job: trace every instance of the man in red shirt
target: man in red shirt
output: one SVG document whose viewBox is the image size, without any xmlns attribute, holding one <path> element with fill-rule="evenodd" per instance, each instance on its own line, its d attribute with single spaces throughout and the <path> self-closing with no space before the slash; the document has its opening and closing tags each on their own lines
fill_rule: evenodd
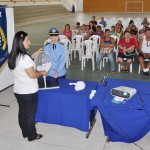
<svg viewBox="0 0 150 150">
<path fill-rule="evenodd" d="M 129 31 L 125 31 L 124 36 L 124 38 L 120 39 L 119 43 L 118 44 L 119 49 L 118 58 L 118 64 L 119 62 L 122 68 L 123 73 L 124 72 L 128 72 L 128 69 L 131 63 L 132 63 L 133 55 L 135 54 L 132 54 L 132 50 L 133 52 L 136 46 L 135 41 L 134 39 L 130 37 L 130 33 Z M 124 61 L 126 58 L 126 62 Z"/>
</svg>

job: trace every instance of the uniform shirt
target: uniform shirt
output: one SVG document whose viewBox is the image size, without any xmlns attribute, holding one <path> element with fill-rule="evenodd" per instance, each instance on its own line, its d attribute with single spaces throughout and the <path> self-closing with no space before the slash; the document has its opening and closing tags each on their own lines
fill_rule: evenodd
<svg viewBox="0 0 150 150">
<path fill-rule="evenodd" d="M 55 72 L 57 71 L 58 73 L 58 77 L 64 76 L 66 73 L 65 65 L 66 61 L 66 55 L 65 46 L 59 42 L 57 42 L 55 43 L 56 47 L 57 48 L 53 49 L 53 44 L 52 42 L 44 46 L 44 51 L 45 51 L 50 55 L 52 62 L 52 66 L 48 74 L 49 75 L 47 76 L 54 77 Z"/>
<path fill-rule="evenodd" d="M 33 60 L 27 55 L 20 55 L 22 56 L 18 56 L 18 58 L 16 62 L 16 66 L 14 70 L 11 72 L 13 72 L 14 80 L 14 92 L 17 94 L 29 94 L 34 93 L 38 91 L 38 87 L 37 78 L 30 78 L 26 72 L 25 69 L 29 68 L 33 66 L 35 69 L 35 64 Z"/>
</svg>

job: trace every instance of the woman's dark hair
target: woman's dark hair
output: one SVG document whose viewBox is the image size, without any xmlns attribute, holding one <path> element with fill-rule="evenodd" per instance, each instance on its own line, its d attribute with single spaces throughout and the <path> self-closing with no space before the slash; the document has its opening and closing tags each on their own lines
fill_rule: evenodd
<svg viewBox="0 0 150 150">
<path fill-rule="evenodd" d="M 23 55 L 27 54 L 28 56 L 27 51 L 24 46 L 23 43 L 24 40 L 27 35 L 28 37 L 28 34 L 26 32 L 22 31 L 18 31 L 15 35 L 14 37 L 11 51 L 9 55 L 8 61 L 8 65 L 11 70 L 15 69 L 16 65 L 16 60 L 19 55 Z"/>
<path fill-rule="evenodd" d="M 125 32 L 124 30 L 124 35 L 127 33 L 131 34 L 130 33 L 130 31 L 126 30 Z"/>
<path fill-rule="evenodd" d="M 93 21 L 90 21 L 89 24 L 91 30 L 90 22 L 91 23 L 93 24 L 92 27 L 93 25 L 94 27 Z"/>
<path fill-rule="evenodd" d="M 130 30 L 130 34 L 134 35 L 138 34 L 136 33 L 138 32 L 132 29 Z"/>
<path fill-rule="evenodd" d="M 108 32 L 110 32 L 110 29 L 105 29 L 105 33 Z"/>
<path fill-rule="evenodd" d="M 65 30 L 67 25 L 68 26 L 70 30 L 70 26 L 71 25 L 67 24 L 65 26 Z"/>
<path fill-rule="evenodd" d="M 130 20 L 129 23 L 130 24 L 134 23 L 134 21 L 132 20 Z"/>
<path fill-rule="evenodd" d="M 93 32 L 96 32 L 96 28 L 97 27 L 93 26 L 92 27 Z"/>
<path fill-rule="evenodd" d="M 97 28 L 102 29 L 100 25 L 99 25 L 95 28 L 99 29 Z"/>
<path fill-rule="evenodd" d="M 76 25 L 80 25 L 80 22 L 76 22 Z"/>
</svg>

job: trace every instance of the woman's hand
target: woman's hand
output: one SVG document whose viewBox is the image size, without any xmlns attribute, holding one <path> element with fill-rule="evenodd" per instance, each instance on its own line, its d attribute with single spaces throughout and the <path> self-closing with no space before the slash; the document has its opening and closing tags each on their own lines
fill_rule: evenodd
<svg viewBox="0 0 150 150">
<path fill-rule="evenodd" d="M 40 72 L 43 74 L 41 75 L 47 76 L 48 74 L 48 72 L 44 71 Z"/>
<path fill-rule="evenodd" d="M 123 52 L 125 53 L 127 51 L 126 47 L 123 47 Z"/>
</svg>

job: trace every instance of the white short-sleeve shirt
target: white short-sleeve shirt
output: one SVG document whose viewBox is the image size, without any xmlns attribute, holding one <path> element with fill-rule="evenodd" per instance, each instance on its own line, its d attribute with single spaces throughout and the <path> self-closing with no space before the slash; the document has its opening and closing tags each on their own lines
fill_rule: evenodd
<svg viewBox="0 0 150 150">
<path fill-rule="evenodd" d="M 38 87 L 37 78 L 33 78 L 29 77 L 25 70 L 25 69 L 29 68 L 33 66 L 35 70 L 35 64 L 33 60 L 27 55 L 20 55 L 22 56 L 18 56 L 18 58 L 16 62 L 16 66 L 14 70 L 12 71 L 14 76 L 14 92 L 18 94 L 29 94 L 34 93 L 38 91 Z"/>
</svg>

